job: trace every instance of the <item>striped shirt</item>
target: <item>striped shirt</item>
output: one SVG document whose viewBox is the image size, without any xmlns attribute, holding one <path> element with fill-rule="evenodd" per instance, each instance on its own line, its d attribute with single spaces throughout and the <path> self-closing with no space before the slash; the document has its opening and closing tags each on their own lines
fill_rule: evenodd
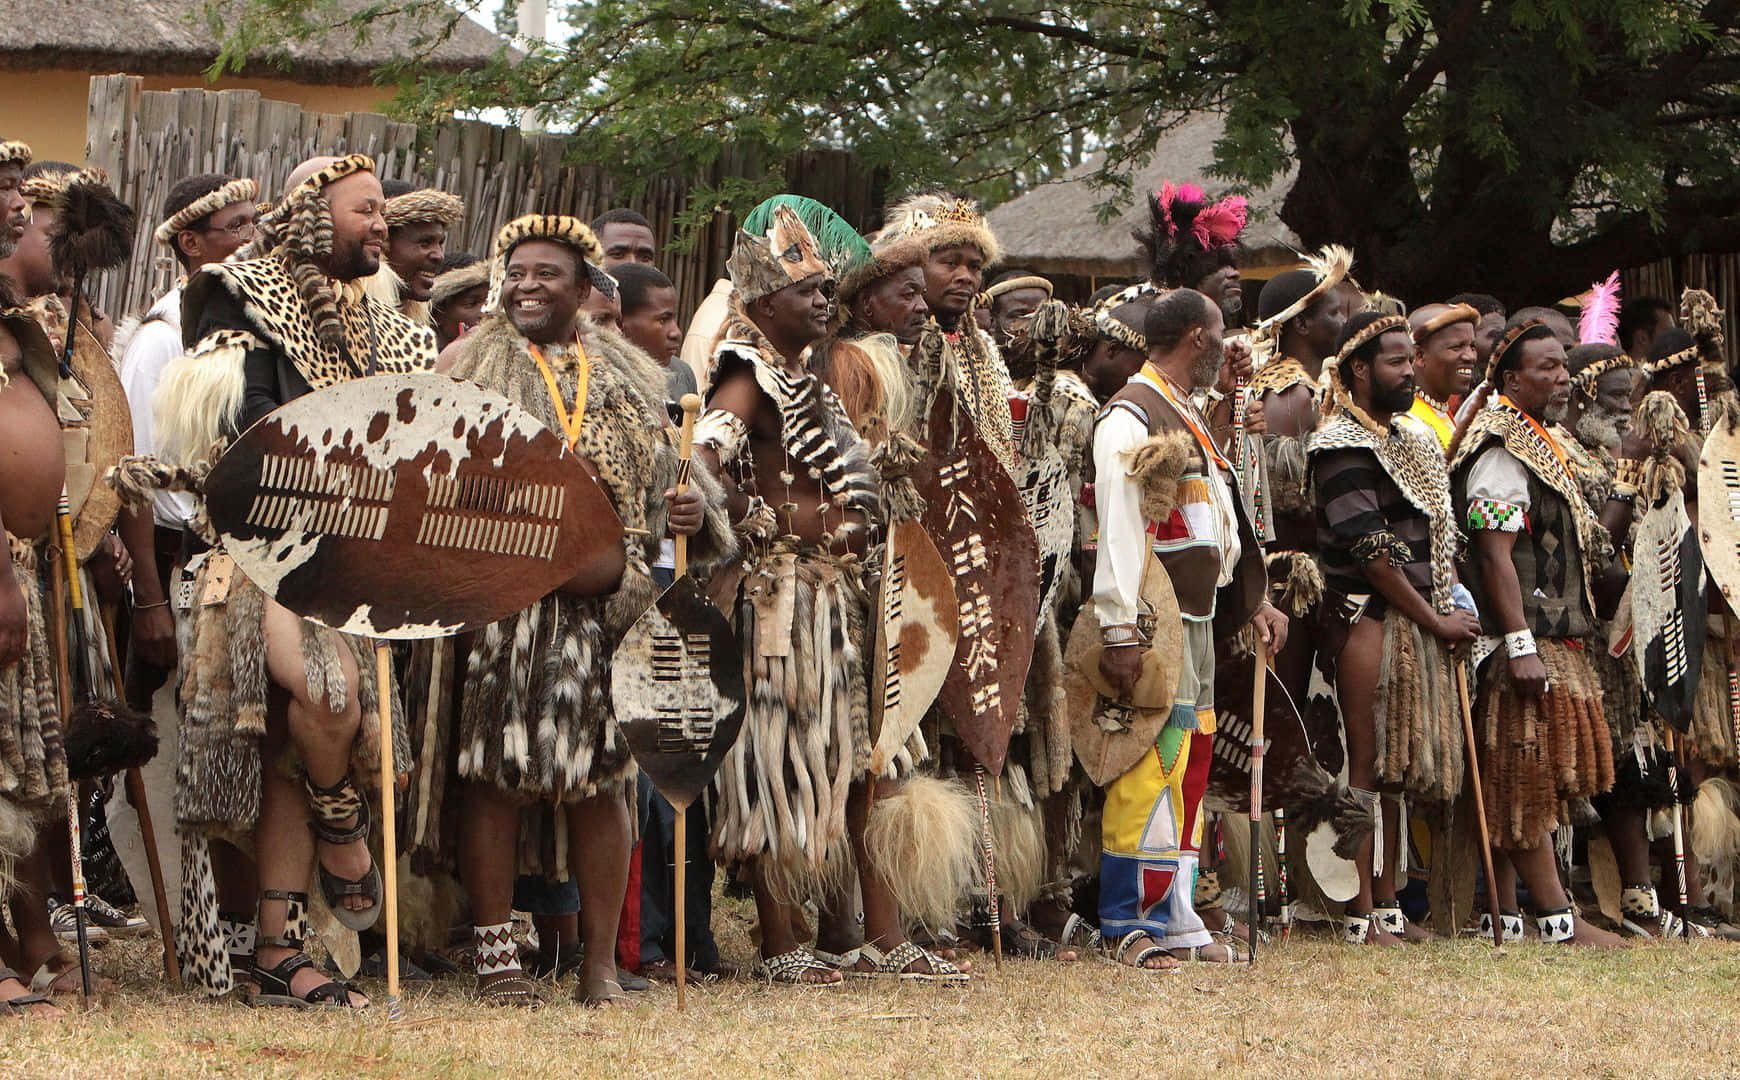
<svg viewBox="0 0 1740 1080">
<path fill-rule="evenodd" d="M 1419 594 L 1430 599 L 1432 585 L 1430 528 L 1428 517 L 1407 500 L 1371 451 L 1347 447 L 1311 455 L 1310 472 L 1316 503 L 1318 550 L 1327 586 L 1345 595 L 1374 594 L 1370 614 L 1380 615 L 1384 606 L 1365 573 L 1365 564 L 1385 552 Z"/>
</svg>

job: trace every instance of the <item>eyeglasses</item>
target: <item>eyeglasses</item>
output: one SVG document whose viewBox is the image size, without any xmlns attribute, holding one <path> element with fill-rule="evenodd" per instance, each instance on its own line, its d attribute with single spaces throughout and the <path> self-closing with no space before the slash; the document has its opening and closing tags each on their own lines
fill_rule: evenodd
<svg viewBox="0 0 1740 1080">
<path fill-rule="evenodd" d="M 257 233 L 257 222 L 253 220 L 245 220 L 231 225 L 225 226 L 208 225 L 204 231 L 209 232 L 225 232 L 240 241 L 245 242 L 251 240 Z"/>
</svg>

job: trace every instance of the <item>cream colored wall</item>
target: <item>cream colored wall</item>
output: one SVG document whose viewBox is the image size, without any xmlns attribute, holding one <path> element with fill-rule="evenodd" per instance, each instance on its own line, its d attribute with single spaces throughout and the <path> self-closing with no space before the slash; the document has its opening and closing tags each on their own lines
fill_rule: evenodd
<svg viewBox="0 0 1740 1080">
<path fill-rule="evenodd" d="M 83 156 L 90 72 L 47 70 L 5 74 L 9 86 L 16 88 L 13 102 L 21 107 L 10 109 L 0 125 L 0 139 L 20 139 L 31 146 L 37 158 L 80 162 Z M 257 90 L 264 98 L 295 103 L 311 110 L 332 113 L 381 111 L 394 92 L 390 87 L 365 86 L 359 87 L 302 84 L 282 79 L 225 77 L 212 85 L 197 75 L 144 75 L 143 90 L 166 90 L 184 88 Z"/>
</svg>

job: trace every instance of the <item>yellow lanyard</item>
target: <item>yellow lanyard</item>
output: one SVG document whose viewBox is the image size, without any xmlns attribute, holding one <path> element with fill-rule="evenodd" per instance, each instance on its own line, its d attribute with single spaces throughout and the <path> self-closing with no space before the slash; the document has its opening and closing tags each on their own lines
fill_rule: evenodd
<svg viewBox="0 0 1740 1080">
<path fill-rule="evenodd" d="M 528 351 L 536 363 L 543 377 L 550 397 L 564 430 L 569 448 L 573 449 L 577 444 L 583 423 L 589 383 L 590 361 L 577 334 L 574 345 L 578 355 L 578 379 L 572 407 L 564 405 L 556 378 L 537 345 L 528 344 Z"/>
</svg>

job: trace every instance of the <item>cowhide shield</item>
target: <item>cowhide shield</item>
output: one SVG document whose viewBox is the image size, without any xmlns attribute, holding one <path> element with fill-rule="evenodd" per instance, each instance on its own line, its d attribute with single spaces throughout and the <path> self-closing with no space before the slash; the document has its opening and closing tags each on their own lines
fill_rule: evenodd
<svg viewBox="0 0 1740 1080">
<path fill-rule="evenodd" d="M 693 576 L 680 576 L 630 629 L 615 653 L 612 670 L 612 692 L 617 721 L 640 768 L 645 771 L 658 791 L 679 811 L 694 801 L 706 788 L 741 732 L 746 703 L 740 647 L 729 622 Z"/>
<path fill-rule="evenodd" d="M 464 381 L 420 372 L 357 379 L 300 397 L 258 421 L 220 458 L 204 485 L 208 516 L 236 565 L 267 594 L 292 611 L 336 630 L 379 638 L 408 639 L 442 636 L 487 624 L 523 609 L 574 576 L 580 568 L 619 549 L 623 530 L 606 495 L 558 436 L 504 398 Z"/>
<path fill-rule="evenodd" d="M 1680 732 L 1689 730 L 1701 671 L 1708 621 L 1703 558 L 1679 490 L 1646 509 L 1635 533 L 1631 589 L 1634 654 L 1647 699 L 1662 718 Z M 1710 508 L 1719 514 L 1726 511 L 1719 501 Z"/>
<path fill-rule="evenodd" d="M 1740 426 L 1718 421 L 1708 434 L 1703 444 L 1696 479 L 1699 498 L 1699 535 L 1702 555 L 1711 577 L 1733 610 L 1740 610 Z"/>
<path fill-rule="evenodd" d="M 1066 563 L 1074 548 L 1075 519 L 1066 463 L 1055 442 L 1046 442 L 1034 457 L 1019 456 L 1016 468 L 1017 487 L 1035 533 L 1040 561 L 1040 588 L 1039 619 L 1050 616 Z M 1034 406 L 1028 395 L 1017 393 L 1010 397 L 1010 406 L 1016 429 L 1015 444 L 1020 447 L 1027 411 Z"/>
<path fill-rule="evenodd" d="M 55 403 L 61 424 L 66 455 L 69 504 L 73 516 L 74 546 L 79 561 L 90 557 L 113 526 L 121 510 L 118 493 L 100 478 L 124 456 L 134 452 L 134 436 L 128 399 L 106 348 L 81 324 L 75 334 L 70 377 L 59 377 Z"/>
<path fill-rule="evenodd" d="M 974 759 L 993 774 L 1000 772 L 1018 713 L 1033 652 L 1040 595 L 1038 540 L 1027 520 L 1019 489 L 990 446 L 983 441 L 965 410 L 956 408 L 952 392 L 938 389 L 927 422 L 926 452 L 914 479 L 926 506 L 922 520 L 955 577 L 959 630 L 955 661 L 938 696 L 938 706 Z"/>
<path fill-rule="evenodd" d="M 885 545 L 874 633 L 874 673 L 881 673 L 880 684 L 871 679 L 871 773 L 880 775 L 912 735 L 940 691 L 953 665 L 960 629 L 954 574 L 920 522 L 908 519 L 894 526 Z"/>
</svg>

